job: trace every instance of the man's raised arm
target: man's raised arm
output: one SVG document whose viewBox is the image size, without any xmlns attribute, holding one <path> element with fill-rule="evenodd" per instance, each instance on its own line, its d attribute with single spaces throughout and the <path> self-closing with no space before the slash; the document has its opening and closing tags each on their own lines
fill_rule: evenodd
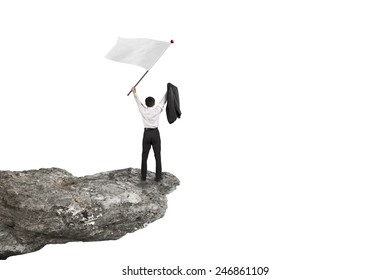
<svg viewBox="0 0 390 280">
<path fill-rule="evenodd" d="M 136 93 L 136 88 L 134 87 L 133 86 L 130 92 L 132 92 L 134 95 L 135 100 L 139 108 L 139 109 L 144 108 L 144 106 L 139 99 L 137 94 Z"/>
<path fill-rule="evenodd" d="M 167 101 L 167 93 L 165 93 L 165 94 L 157 106 L 159 106 L 162 110 L 164 106 Z"/>
</svg>

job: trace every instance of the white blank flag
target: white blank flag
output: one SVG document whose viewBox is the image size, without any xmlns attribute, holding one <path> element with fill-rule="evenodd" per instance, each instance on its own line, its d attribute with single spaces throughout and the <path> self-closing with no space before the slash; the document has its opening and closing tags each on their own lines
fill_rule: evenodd
<svg viewBox="0 0 390 280">
<path fill-rule="evenodd" d="M 157 61 L 171 44 L 171 43 L 162 41 L 154 40 L 150 39 L 140 38 L 131 39 L 118 37 L 117 43 L 115 45 L 108 53 L 105 58 L 124 63 L 133 64 L 144 68 L 150 70 Z"/>
</svg>

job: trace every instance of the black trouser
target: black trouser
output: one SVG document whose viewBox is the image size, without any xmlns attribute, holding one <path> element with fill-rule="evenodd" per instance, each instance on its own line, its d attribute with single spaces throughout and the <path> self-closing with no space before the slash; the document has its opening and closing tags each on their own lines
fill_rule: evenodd
<svg viewBox="0 0 390 280">
<path fill-rule="evenodd" d="M 159 131 L 156 127 L 156 129 L 146 129 L 144 130 L 143 141 L 142 162 L 141 167 L 141 175 L 143 179 L 145 179 L 147 174 L 147 161 L 149 153 L 151 146 L 153 146 L 154 155 L 156 160 L 156 178 L 161 178 L 162 174 L 161 157 L 161 141 Z"/>
</svg>

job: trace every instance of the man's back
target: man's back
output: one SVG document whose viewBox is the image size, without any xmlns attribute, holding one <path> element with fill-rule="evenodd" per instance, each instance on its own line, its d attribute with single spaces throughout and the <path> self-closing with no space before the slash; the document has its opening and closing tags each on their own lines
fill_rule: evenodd
<svg viewBox="0 0 390 280">
<path fill-rule="evenodd" d="M 138 95 L 134 92 L 134 97 L 138 106 L 139 110 L 141 114 L 145 129 L 146 128 L 157 128 L 159 124 L 159 117 L 163 109 L 166 102 L 166 93 L 162 99 L 156 106 L 152 107 L 148 107 L 143 105 L 139 99 Z"/>
</svg>

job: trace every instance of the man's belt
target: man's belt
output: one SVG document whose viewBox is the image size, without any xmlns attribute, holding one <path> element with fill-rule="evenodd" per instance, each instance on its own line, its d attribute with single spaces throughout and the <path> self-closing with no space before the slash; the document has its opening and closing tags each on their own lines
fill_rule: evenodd
<svg viewBox="0 0 390 280">
<path fill-rule="evenodd" d="M 155 127 L 157 128 L 144 128 L 145 131 L 153 130 L 157 130 L 159 128 Z"/>
</svg>

